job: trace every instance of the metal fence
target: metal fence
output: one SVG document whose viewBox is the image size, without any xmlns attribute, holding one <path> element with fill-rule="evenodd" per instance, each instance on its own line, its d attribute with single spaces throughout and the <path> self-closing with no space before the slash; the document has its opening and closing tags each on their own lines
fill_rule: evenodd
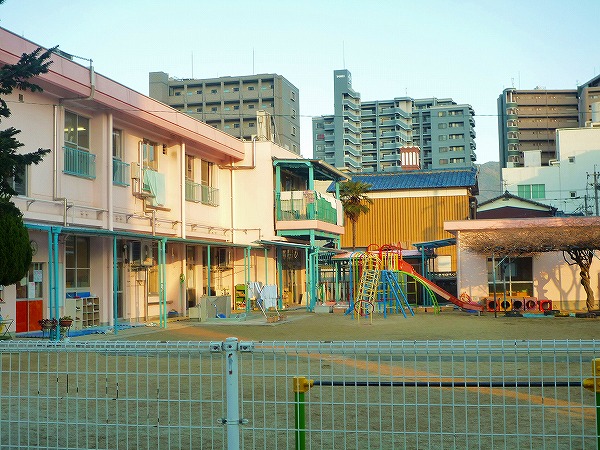
<svg viewBox="0 0 600 450">
<path fill-rule="evenodd" d="M 238 342 L 234 338 L 223 342 L 187 342 L 75 341 L 58 343 L 26 340 L 0 342 L 0 448 L 129 448 L 150 449 L 211 448 L 280 449 L 305 447 L 311 449 L 478 448 L 589 449 L 598 448 L 598 422 L 594 393 L 583 389 L 582 380 L 591 376 L 591 360 L 600 357 L 600 341 L 298 342 Z M 313 386 L 302 395 L 305 424 L 298 422 L 298 396 L 294 394 L 294 376 L 313 380 Z"/>
</svg>

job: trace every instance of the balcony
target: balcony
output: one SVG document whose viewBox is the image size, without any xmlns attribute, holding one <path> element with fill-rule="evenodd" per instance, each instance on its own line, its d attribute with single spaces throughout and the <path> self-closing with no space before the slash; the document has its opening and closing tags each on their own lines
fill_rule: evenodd
<svg viewBox="0 0 600 450">
<path fill-rule="evenodd" d="M 218 197 L 218 189 L 209 186 L 194 182 L 190 180 L 186 180 L 185 187 L 185 200 L 187 201 L 205 204 L 206 205 L 215 206 L 219 206 Z"/>
<path fill-rule="evenodd" d="M 96 155 L 85 150 L 81 150 L 73 147 L 65 146 L 64 148 L 64 166 L 63 173 L 83 178 L 94 179 L 96 178 Z"/>
<path fill-rule="evenodd" d="M 343 210 L 341 202 L 333 196 L 314 191 L 284 191 L 276 195 L 276 226 L 278 230 L 301 229 L 312 229 L 339 234 L 343 234 Z"/>
<path fill-rule="evenodd" d="M 117 158 L 113 158 L 113 184 L 120 186 L 128 186 L 130 185 L 129 181 L 130 177 L 130 164 L 124 162 Z"/>
</svg>

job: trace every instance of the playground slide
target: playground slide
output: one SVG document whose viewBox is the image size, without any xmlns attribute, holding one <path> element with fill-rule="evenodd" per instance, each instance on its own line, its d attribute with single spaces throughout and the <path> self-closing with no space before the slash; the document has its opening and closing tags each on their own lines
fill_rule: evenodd
<svg viewBox="0 0 600 450">
<path fill-rule="evenodd" d="M 447 300 L 464 309 L 469 310 L 484 311 L 484 306 L 482 305 L 462 300 L 454 296 L 432 282 L 415 271 L 411 264 L 403 260 L 397 262 L 399 270 L 409 273 L 420 280 L 430 288 L 435 293 Z"/>
</svg>

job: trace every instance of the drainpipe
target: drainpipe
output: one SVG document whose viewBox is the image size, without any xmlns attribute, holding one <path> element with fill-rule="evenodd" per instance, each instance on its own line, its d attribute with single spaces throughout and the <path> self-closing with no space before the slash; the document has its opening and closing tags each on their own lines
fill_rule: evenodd
<svg viewBox="0 0 600 450">
<path fill-rule="evenodd" d="M 108 215 L 107 220 L 107 227 L 111 232 L 114 228 L 113 217 L 113 152 L 114 152 L 112 135 L 113 125 L 113 117 L 111 113 L 107 113 L 107 139 L 108 143 L 107 166 L 107 212 Z"/>
<path fill-rule="evenodd" d="M 184 240 L 186 237 L 186 203 L 185 196 L 186 182 L 185 178 L 186 168 L 185 164 L 186 159 L 185 154 L 185 144 L 183 141 L 180 146 L 180 170 L 181 190 L 180 188 L 181 196 L 181 212 L 180 216 L 181 226 L 181 236 Z"/>
</svg>

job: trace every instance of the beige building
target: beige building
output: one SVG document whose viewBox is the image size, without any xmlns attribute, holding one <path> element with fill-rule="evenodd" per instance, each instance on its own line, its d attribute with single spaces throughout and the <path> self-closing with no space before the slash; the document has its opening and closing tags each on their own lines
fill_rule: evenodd
<svg viewBox="0 0 600 450">
<path fill-rule="evenodd" d="M 49 72 L 31 80 L 43 87 L 43 92 L 18 91 L 3 97 L 10 105 L 12 115 L 2 125 L 22 130 L 17 139 L 24 143 L 23 152 L 45 147 L 51 150 L 39 165 L 29 167 L 13 201 L 22 212 L 35 252 L 30 270 L 21 282 L 1 289 L 1 315 L 15 319 L 10 332 L 39 331 L 38 319 L 74 315 L 74 329 L 151 320 L 165 326 L 168 313 L 186 316 L 191 307 L 208 304 L 203 299 L 218 299 L 223 313 L 252 308 L 244 287 L 253 282 L 277 286 L 279 307 L 285 307 L 283 300 L 313 308 L 316 298 L 318 268 L 314 254 L 326 245 L 335 247 L 343 230 L 339 202 L 331 195 L 319 196 L 323 203 L 297 202 L 292 205 L 289 199 L 315 198 L 314 180 L 338 182 L 346 177 L 327 164 L 299 159 L 298 155 L 268 140 L 241 140 L 94 72 L 93 67 L 84 67 L 63 56 L 53 55 Z M 24 52 L 32 52 L 38 46 L 0 27 L 0 65 L 16 63 Z M 216 314 L 205 309 L 201 314 Z"/>
<path fill-rule="evenodd" d="M 295 154 L 300 154 L 300 129 L 299 90 L 283 76 L 276 74 L 260 74 L 256 75 L 202 79 L 180 79 L 174 78 L 163 72 L 150 72 L 149 77 L 149 96 L 237 138 L 250 141 L 253 136 L 262 135 Z M 256 112 L 260 110 L 265 111 L 271 116 L 268 123 L 260 123 Z"/>
</svg>

